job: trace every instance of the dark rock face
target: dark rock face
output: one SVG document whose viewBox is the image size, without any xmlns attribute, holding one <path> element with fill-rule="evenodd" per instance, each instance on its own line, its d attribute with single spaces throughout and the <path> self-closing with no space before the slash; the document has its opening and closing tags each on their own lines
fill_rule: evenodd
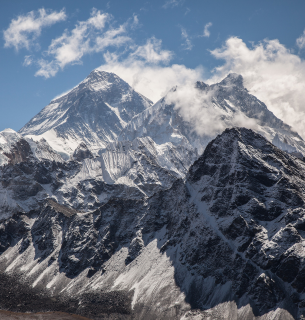
<svg viewBox="0 0 305 320">
<path fill-rule="evenodd" d="M 261 310 L 267 310 L 274 307 L 276 304 L 284 299 L 284 294 L 280 288 L 276 283 L 275 281 L 271 279 L 263 273 L 255 280 L 255 281 L 249 293 L 253 300 L 257 302 L 257 303 L 260 307 Z"/>
<path fill-rule="evenodd" d="M 81 161 L 87 158 L 92 159 L 93 157 L 93 155 L 86 145 L 86 144 L 82 142 L 75 150 L 72 157 L 77 161 Z"/>
<path fill-rule="evenodd" d="M 128 197 L 134 199 L 140 199 L 146 196 L 150 196 L 161 189 L 170 187 L 177 178 L 177 173 L 163 168 L 158 163 L 154 154 L 149 152 L 143 145 L 143 149 L 122 151 L 118 149 L 105 151 L 101 156 L 93 157 L 91 151 L 82 143 L 75 151 L 71 160 L 59 162 L 45 159 L 41 161 L 31 155 L 27 158 L 21 158 L 19 163 L 16 156 L 13 162 L 0 167 L 0 175 L 1 179 L 0 192 L 0 212 L 10 216 L 16 212 L 27 212 L 31 210 L 39 210 L 45 198 L 52 198 L 61 203 L 75 208 L 79 210 L 92 210 L 97 208 L 112 197 Z M 122 182 L 115 182 L 123 176 Z M 119 161 L 123 158 L 122 163 Z"/>
<path fill-rule="evenodd" d="M 47 291 L 40 288 L 32 288 L 19 282 L 17 277 L 0 274 L 1 292 L 0 290 L 1 308 L 8 310 L 13 310 L 18 313 L 27 312 L 23 317 L 18 314 L 4 314 L 2 318 L 2 314 L 0 310 L 1 319 L 38 319 L 43 317 L 43 319 L 70 319 L 67 315 L 59 313 L 54 315 L 53 317 L 48 314 L 42 314 L 32 318 L 29 312 L 62 311 L 72 314 L 86 315 L 86 318 L 71 315 L 71 319 L 87 320 L 92 319 L 100 319 L 100 316 L 107 319 L 130 319 L 131 310 L 130 305 L 131 296 L 126 292 L 115 291 L 104 293 L 95 294 L 91 293 L 68 299 L 63 296 L 51 296 Z M 108 318 L 109 313 L 114 315 Z"/>
<path fill-rule="evenodd" d="M 158 191 L 148 198 L 136 199 L 124 197 L 113 197 L 97 209 L 85 213 L 60 204 L 53 199 L 45 200 L 38 211 L 11 216 L 0 224 L 0 270 L 8 269 L 13 274 L 21 274 L 20 279 L 46 292 L 46 299 L 53 297 L 62 303 L 51 307 L 47 301 L 45 308 L 34 306 L 38 310 L 43 311 L 47 309 L 72 312 L 97 319 L 106 313 L 117 314 L 124 319 L 179 319 L 195 313 L 203 318 L 210 312 L 216 319 L 216 309 L 224 303 L 229 307 L 232 302 L 238 307 L 234 317 L 230 315 L 225 319 L 268 319 L 275 312 L 284 319 L 303 319 L 305 304 L 303 295 L 305 282 L 304 237 L 304 212 L 305 164 L 300 160 L 278 149 L 261 136 L 248 129 L 236 128 L 225 131 L 210 143 L 204 153 L 191 167 L 186 180 L 176 179 L 170 188 Z M 52 164 L 56 169 L 57 178 L 67 165 Z M 78 162 L 70 162 L 70 169 L 77 171 Z M 8 303 L 7 309 L 19 310 Z M 31 266 L 32 272 L 26 271 L 27 265 Z M 30 310 L 24 307 L 21 311 Z"/>
<path fill-rule="evenodd" d="M 33 159 L 33 154 L 31 150 L 31 148 L 28 142 L 24 139 L 20 139 L 20 140 L 16 142 L 16 143 L 12 148 L 10 153 L 4 153 L 5 156 L 9 158 L 9 162 L 12 164 L 16 164 L 22 162 L 30 160 L 32 157 Z"/>
<path fill-rule="evenodd" d="M 302 191 L 303 179 L 305 178 L 303 164 L 293 162 L 287 153 L 282 152 L 259 135 L 247 130 L 237 130 L 233 129 L 225 131 L 224 135 L 218 137 L 208 145 L 205 153 L 191 167 L 188 179 L 195 184 L 203 178 L 211 183 L 206 183 L 202 199 L 210 203 L 210 210 L 218 216 L 230 216 L 237 210 L 245 211 L 257 220 L 266 221 L 272 221 L 290 207 L 304 206 L 304 196 Z M 254 147 L 260 154 L 256 155 L 250 151 Z"/>
<path fill-rule="evenodd" d="M 29 239 L 28 239 L 30 231 L 31 230 L 29 225 L 26 221 L 22 215 L 14 214 L 12 218 L 7 220 L 1 224 L 0 231 L 0 251 L 1 253 L 5 251 L 12 245 L 13 245 L 21 239 L 23 239 L 21 247 L 22 250 L 25 250 L 29 244 Z"/>
</svg>

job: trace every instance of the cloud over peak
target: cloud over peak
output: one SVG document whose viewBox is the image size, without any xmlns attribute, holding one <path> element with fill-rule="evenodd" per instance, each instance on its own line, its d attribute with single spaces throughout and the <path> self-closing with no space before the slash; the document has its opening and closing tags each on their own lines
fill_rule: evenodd
<svg viewBox="0 0 305 320">
<path fill-rule="evenodd" d="M 195 69 L 188 68 L 183 65 L 174 64 L 168 65 L 173 55 L 174 54 L 170 51 L 162 49 L 162 41 L 152 37 L 143 46 L 139 46 L 125 58 L 122 61 L 117 54 L 108 52 L 103 55 L 106 63 L 98 68 L 101 70 L 107 71 L 115 73 L 131 85 L 136 90 L 150 99 L 155 102 L 161 98 L 175 85 L 184 85 L 187 83 L 192 83 L 203 78 L 203 68 L 200 66 Z"/>
<path fill-rule="evenodd" d="M 223 47 L 216 49 L 210 52 L 214 57 L 225 61 L 225 63 L 214 70 L 214 75 L 209 82 L 217 82 L 230 72 L 235 72 L 242 75 L 244 79 L 244 85 L 252 94 L 256 96 L 267 105 L 268 109 L 272 111 L 276 116 L 284 121 L 305 138 L 305 129 L 304 125 L 305 111 L 304 105 L 305 95 L 305 61 L 293 53 L 276 39 L 274 40 L 265 40 L 249 47 L 244 43 L 242 39 L 235 37 L 230 37 L 225 43 Z"/>
</svg>

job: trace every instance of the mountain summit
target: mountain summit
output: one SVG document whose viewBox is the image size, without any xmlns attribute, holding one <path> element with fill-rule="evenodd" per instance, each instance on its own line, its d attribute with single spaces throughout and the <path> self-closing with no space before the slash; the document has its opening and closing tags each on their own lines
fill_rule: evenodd
<svg viewBox="0 0 305 320">
<path fill-rule="evenodd" d="M 114 141 L 126 124 L 135 115 L 141 112 L 153 104 L 151 101 L 135 91 L 123 80 L 113 73 L 109 73 L 104 71 L 93 70 L 86 79 L 70 91 L 55 99 L 24 126 L 19 133 L 37 140 L 45 138 L 54 149 L 60 153 L 66 158 L 71 155 L 81 142 L 96 148 L 104 148 L 110 142 Z"/>
<path fill-rule="evenodd" d="M 264 103 L 249 93 L 243 84 L 243 79 L 241 75 L 231 73 L 219 83 L 209 85 L 199 81 L 195 83 L 194 88 L 185 86 L 175 87 L 164 97 L 153 105 L 134 117 L 122 130 L 119 139 L 127 140 L 149 135 L 155 141 L 160 144 L 169 141 L 176 145 L 187 144 L 198 150 L 199 154 L 203 152 L 208 143 L 224 130 L 236 126 L 243 126 L 251 128 L 285 151 L 292 152 L 298 152 L 305 155 L 305 142 L 292 128 L 274 115 Z"/>
<path fill-rule="evenodd" d="M 236 86 L 243 87 L 243 77 L 240 75 L 235 73 L 231 73 L 219 83 L 222 86 L 230 86 L 234 85 Z"/>
<path fill-rule="evenodd" d="M 113 73 L 97 70 L 93 70 L 89 76 L 72 90 L 56 98 L 21 129 L 19 133 L 36 141 L 44 138 L 55 151 L 59 152 L 66 160 L 71 156 L 80 143 L 84 143 L 94 151 L 106 148 L 109 143 L 119 140 L 124 141 L 132 141 L 138 137 L 150 137 L 160 146 L 171 144 L 170 147 L 192 149 L 194 153 L 202 153 L 208 142 L 227 127 L 242 126 L 252 128 L 283 150 L 305 155 L 305 141 L 287 125 L 270 111 L 264 103 L 248 92 L 244 86 L 242 75 L 231 73 L 219 83 L 209 85 L 199 81 L 195 83 L 193 88 L 181 87 L 175 87 L 164 97 L 154 104 L 129 86 L 126 82 Z"/>
</svg>

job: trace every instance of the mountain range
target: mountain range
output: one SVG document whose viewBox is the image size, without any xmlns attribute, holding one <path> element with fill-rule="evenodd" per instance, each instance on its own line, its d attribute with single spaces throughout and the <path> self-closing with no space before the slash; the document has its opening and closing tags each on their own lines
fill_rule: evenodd
<svg viewBox="0 0 305 320">
<path fill-rule="evenodd" d="M 301 319 L 305 316 L 305 259 L 305 195 L 305 143 L 301 136 L 271 112 L 264 103 L 248 92 L 240 75 L 230 74 L 221 82 L 209 85 L 199 81 L 190 85 L 172 88 L 164 97 L 154 104 L 117 76 L 97 69 L 72 90 L 54 99 L 18 132 L 8 128 L 0 133 L 0 309 L 16 312 L 36 312 L 61 311 L 96 319 Z"/>
</svg>

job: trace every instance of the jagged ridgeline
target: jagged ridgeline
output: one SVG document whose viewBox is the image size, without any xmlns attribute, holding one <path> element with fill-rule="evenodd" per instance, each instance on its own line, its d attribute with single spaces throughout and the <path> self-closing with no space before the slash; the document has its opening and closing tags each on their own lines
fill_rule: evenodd
<svg viewBox="0 0 305 320">
<path fill-rule="evenodd" d="M 193 88 L 197 101 L 202 102 L 202 108 L 212 107 L 216 110 L 223 127 L 233 127 L 237 115 L 255 122 L 255 131 L 236 127 L 219 132 L 198 131 L 193 120 L 185 117 L 179 96 L 184 89 L 175 87 L 163 98 L 155 104 L 136 92 L 125 82 L 114 74 L 95 70 L 81 83 L 69 92 L 55 99 L 17 133 L 9 129 L 0 132 L 0 310 L 0 317 L 34 317 L 30 312 L 56 312 L 57 319 L 75 319 L 83 317 L 92 319 L 301 319 L 305 314 L 305 263 L 304 259 L 305 217 L 305 165 L 303 158 L 305 147 L 303 139 L 269 111 L 266 106 L 244 88 L 242 76 L 231 74 L 219 84 L 209 85 L 197 81 Z M 52 317 L 52 313 L 45 314 L 44 318 Z"/>
</svg>

